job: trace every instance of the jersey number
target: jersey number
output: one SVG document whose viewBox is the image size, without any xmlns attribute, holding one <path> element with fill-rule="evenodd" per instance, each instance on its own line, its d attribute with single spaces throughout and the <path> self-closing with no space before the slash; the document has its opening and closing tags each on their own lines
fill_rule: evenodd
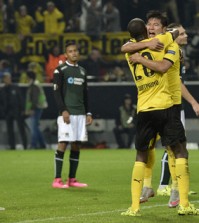
<svg viewBox="0 0 199 223">
<path fill-rule="evenodd" d="M 154 71 L 149 69 L 143 65 L 141 65 L 143 68 L 144 75 L 147 77 L 149 77 L 153 76 L 154 72 L 155 73 Z M 134 76 L 136 81 L 138 81 L 142 79 L 143 77 L 141 75 L 137 75 L 136 73 L 137 67 L 138 64 L 135 64 L 134 67 Z M 148 59 L 153 60 L 153 59 L 150 53 L 148 52 L 144 52 L 140 55 Z"/>
</svg>

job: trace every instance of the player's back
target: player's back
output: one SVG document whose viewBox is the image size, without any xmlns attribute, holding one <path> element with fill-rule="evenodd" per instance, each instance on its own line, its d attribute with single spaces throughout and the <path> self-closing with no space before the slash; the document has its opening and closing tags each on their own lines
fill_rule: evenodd
<svg viewBox="0 0 199 223">
<path fill-rule="evenodd" d="M 138 90 L 138 112 L 141 111 L 157 110 L 171 107 L 173 104 L 169 90 L 167 74 L 161 74 L 151 70 L 147 68 L 141 64 L 137 64 L 131 65 L 129 62 L 129 54 L 125 54 L 134 79 L 136 85 Z M 166 49 L 173 41 L 172 35 L 170 33 L 166 33 L 164 34 L 158 35 L 156 36 L 160 41 L 164 43 L 164 48 L 161 52 L 153 51 L 146 49 L 140 51 L 140 54 L 148 59 L 153 60 L 159 61 L 163 59 Z M 147 40 L 142 40 L 144 41 L 148 41 L 151 39 L 145 39 Z"/>
</svg>

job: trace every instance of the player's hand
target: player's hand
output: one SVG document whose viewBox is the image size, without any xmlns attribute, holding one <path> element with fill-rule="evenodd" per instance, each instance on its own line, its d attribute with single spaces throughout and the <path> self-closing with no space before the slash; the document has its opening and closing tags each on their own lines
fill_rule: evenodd
<svg viewBox="0 0 199 223">
<path fill-rule="evenodd" d="M 68 111 L 63 111 L 62 113 L 63 119 L 66 124 L 69 124 L 70 122 L 70 115 Z"/>
<path fill-rule="evenodd" d="M 193 109 L 197 117 L 198 115 L 199 117 L 199 104 L 198 103 L 194 103 L 192 106 Z"/>
<path fill-rule="evenodd" d="M 151 40 L 147 42 L 148 44 L 148 48 L 151 50 L 156 51 L 160 52 L 159 51 L 163 50 L 164 46 L 164 44 L 160 42 L 158 38 L 155 38 L 151 39 Z"/>
<path fill-rule="evenodd" d="M 131 64 L 139 63 L 139 62 L 142 56 L 138 53 L 136 53 L 132 54 L 129 58 L 130 65 Z"/>
<path fill-rule="evenodd" d="M 86 118 L 86 125 L 91 125 L 93 120 L 92 115 L 87 115 Z"/>
</svg>

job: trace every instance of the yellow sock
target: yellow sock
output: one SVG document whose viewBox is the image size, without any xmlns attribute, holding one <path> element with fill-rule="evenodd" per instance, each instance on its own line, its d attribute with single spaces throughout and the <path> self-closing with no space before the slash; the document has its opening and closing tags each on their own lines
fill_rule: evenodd
<svg viewBox="0 0 199 223">
<path fill-rule="evenodd" d="M 180 198 L 180 205 L 187 207 L 189 203 L 188 197 L 189 187 L 189 175 L 188 160 L 184 158 L 180 158 L 176 159 L 176 175 L 178 183 L 179 192 Z"/>
<path fill-rule="evenodd" d="M 146 165 L 144 179 L 144 183 L 143 187 L 147 187 L 152 188 L 152 172 L 155 162 L 155 148 L 151 148 L 153 149 L 149 149 L 148 160 Z"/>
<path fill-rule="evenodd" d="M 172 182 L 172 189 L 178 190 L 178 187 L 176 175 L 176 160 L 173 152 L 168 146 L 167 150 L 168 156 L 168 163 L 171 176 Z"/>
<path fill-rule="evenodd" d="M 140 199 L 143 183 L 144 177 L 145 165 L 146 165 L 145 163 L 136 161 L 134 165 L 133 171 L 132 174 L 131 188 L 132 200 L 132 210 L 136 210 L 139 209 L 140 203 Z"/>
</svg>

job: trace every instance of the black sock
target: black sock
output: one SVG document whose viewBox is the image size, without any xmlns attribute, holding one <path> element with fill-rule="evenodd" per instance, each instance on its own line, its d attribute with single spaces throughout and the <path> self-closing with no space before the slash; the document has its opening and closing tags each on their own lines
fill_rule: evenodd
<svg viewBox="0 0 199 223">
<path fill-rule="evenodd" d="M 161 172 L 160 186 L 161 185 L 169 185 L 170 177 L 170 172 L 168 162 L 168 155 L 166 151 L 163 155 L 161 162 L 162 167 Z"/>
<path fill-rule="evenodd" d="M 64 152 L 57 150 L 55 153 L 55 178 L 61 178 L 62 168 L 63 164 Z"/>
<path fill-rule="evenodd" d="M 75 178 L 79 162 L 79 159 L 80 151 L 75 151 L 71 150 L 70 153 L 69 161 L 70 165 L 69 172 L 69 178 Z"/>
</svg>

